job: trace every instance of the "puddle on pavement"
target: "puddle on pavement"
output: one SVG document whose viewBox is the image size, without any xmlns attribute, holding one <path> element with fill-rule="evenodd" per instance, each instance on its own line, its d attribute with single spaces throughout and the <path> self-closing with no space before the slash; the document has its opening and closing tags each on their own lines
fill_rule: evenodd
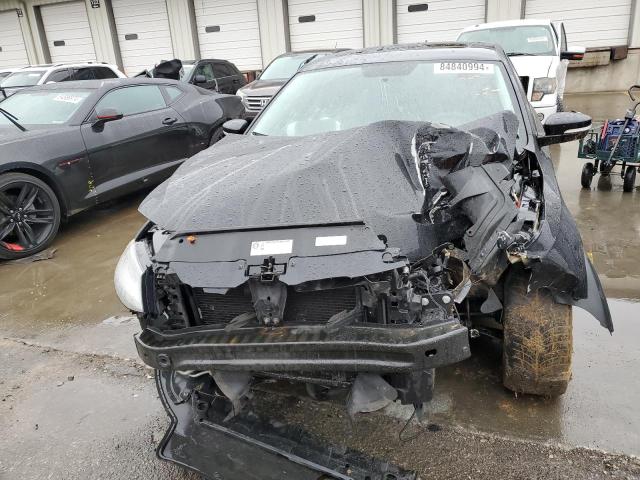
<svg viewBox="0 0 640 480">
<path fill-rule="evenodd" d="M 119 257 L 126 245 L 143 223 L 143 218 L 137 211 L 137 207 L 145 195 L 134 195 L 114 204 L 85 212 L 71 219 L 63 228 L 51 248 L 58 249 L 52 259 L 26 264 L 0 264 L 0 324 L 4 328 L 9 328 L 16 334 L 32 335 L 52 327 L 99 322 L 108 317 L 127 313 L 116 298 L 113 283 L 113 273 Z"/>
</svg>

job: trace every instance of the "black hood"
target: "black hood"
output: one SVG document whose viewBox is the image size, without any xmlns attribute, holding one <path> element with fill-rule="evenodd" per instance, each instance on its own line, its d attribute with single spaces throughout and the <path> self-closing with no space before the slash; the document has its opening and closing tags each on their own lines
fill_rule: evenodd
<svg viewBox="0 0 640 480">
<path fill-rule="evenodd" d="M 150 194 L 141 205 L 140 212 L 163 229 L 181 233 L 308 225 L 323 225 L 357 221 L 364 222 L 378 234 L 387 237 L 389 245 L 401 247 L 406 255 L 420 254 L 421 246 L 429 248 L 437 240 L 425 241 L 425 235 L 433 237 L 433 227 L 415 222 L 412 215 L 422 211 L 425 195 L 416 160 L 414 143 L 417 133 L 419 138 L 432 130 L 458 132 L 467 148 L 469 134 L 441 125 L 413 122 L 385 121 L 358 128 L 302 137 L 229 136 L 211 148 L 199 153 L 180 167 L 173 176 Z M 482 121 L 496 124 L 492 132 L 503 130 L 504 115 L 497 115 Z M 476 147 L 477 151 L 486 156 L 487 149 Z"/>
</svg>

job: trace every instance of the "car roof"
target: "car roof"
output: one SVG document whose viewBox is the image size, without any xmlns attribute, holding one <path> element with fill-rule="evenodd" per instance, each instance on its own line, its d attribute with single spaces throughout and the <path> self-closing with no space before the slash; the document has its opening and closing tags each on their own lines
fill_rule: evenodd
<svg viewBox="0 0 640 480">
<path fill-rule="evenodd" d="M 327 54 L 336 53 L 349 50 L 351 49 L 342 48 L 340 49 L 313 49 L 294 51 L 284 53 L 278 56 L 278 58 L 283 57 L 301 55 L 309 55 L 326 53 Z"/>
<path fill-rule="evenodd" d="M 38 90 L 54 90 L 87 89 L 96 90 L 104 88 L 108 89 L 123 85 L 168 84 L 174 84 L 184 87 L 185 83 L 174 80 L 159 78 L 132 77 L 134 78 L 118 78 L 99 80 L 92 80 L 70 81 L 46 84 L 32 87 L 25 91 L 37 89 Z"/>
<path fill-rule="evenodd" d="M 88 67 L 96 67 L 96 66 L 112 68 L 118 68 L 114 65 L 108 64 L 104 62 L 93 62 L 88 61 L 88 62 L 63 63 L 51 64 L 44 64 L 32 65 L 21 68 L 15 71 L 37 71 L 58 68 Z"/>
<path fill-rule="evenodd" d="M 461 33 L 463 32 L 486 29 L 495 28 L 513 27 L 520 26 L 551 26 L 551 20 L 537 19 L 524 19 L 522 20 L 513 20 L 493 22 L 472 25 L 463 29 Z"/>
<path fill-rule="evenodd" d="M 397 61 L 423 60 L 474 61 L 506 61 L 507 57 L 500 46 L 482 43 L 416 43 L 414 44 L 403 44 L 344 51 L 319 58 L 302 67 L 300 71 L 306 71 L 343 66 L 376 63 L 383 63 Z"/>
</svg>

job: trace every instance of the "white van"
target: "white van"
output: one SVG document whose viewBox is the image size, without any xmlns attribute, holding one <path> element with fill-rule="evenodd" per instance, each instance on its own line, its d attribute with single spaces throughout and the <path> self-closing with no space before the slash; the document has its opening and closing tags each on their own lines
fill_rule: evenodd
<svg viewBox="0 0 640 480">
<path fill-rule="evenodd" d="M 563 110 L 563 97 L 569 60 L 580 60 L 584 57 L 585 47 L 568 47 L 565 29 L 563 22 L 553 22 L 549 20 L 515 20 L 474 25 L 463 30 L 458 37 L 458 41 L 467 43 L 480 42 L 497 44 L 501 46 L 510 58 L 519 75 L 528 98 L 535 109 L 539 118 L 543 123 L 550 114 Z"/>
</svg>

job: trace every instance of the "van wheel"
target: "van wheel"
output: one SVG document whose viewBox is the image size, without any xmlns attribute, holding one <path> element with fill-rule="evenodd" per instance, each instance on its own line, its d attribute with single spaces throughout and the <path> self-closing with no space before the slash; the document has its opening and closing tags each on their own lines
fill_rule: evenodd
<svg viewBox="0 0 640 480">
<path fill-rule="evenodd" d="M 517 393 L 521 393 L 555 397 L 562 395 L 566 390 L 571 377 L 572 337 L 572 306 L 556 303 L 548 291 L 542 290 L 527 292 L 529 277 L 521 268 L 508 273 L 505 285 L 505 302 L 503 322 L 504 331 L 503 342 L 503 383 L 505 387 Z"/>
<path fill-rule="evenodd" d="M 61 211 L 59 202 L 54 192 L 46 183 L 31 175 L 20 173 L 9 173 L 0 176 L 0 259 L 7 260 L 22 258 L 32 255 L 41 251 L 51 244 L 57 234 L 61 219 Z"/>
</svg>

